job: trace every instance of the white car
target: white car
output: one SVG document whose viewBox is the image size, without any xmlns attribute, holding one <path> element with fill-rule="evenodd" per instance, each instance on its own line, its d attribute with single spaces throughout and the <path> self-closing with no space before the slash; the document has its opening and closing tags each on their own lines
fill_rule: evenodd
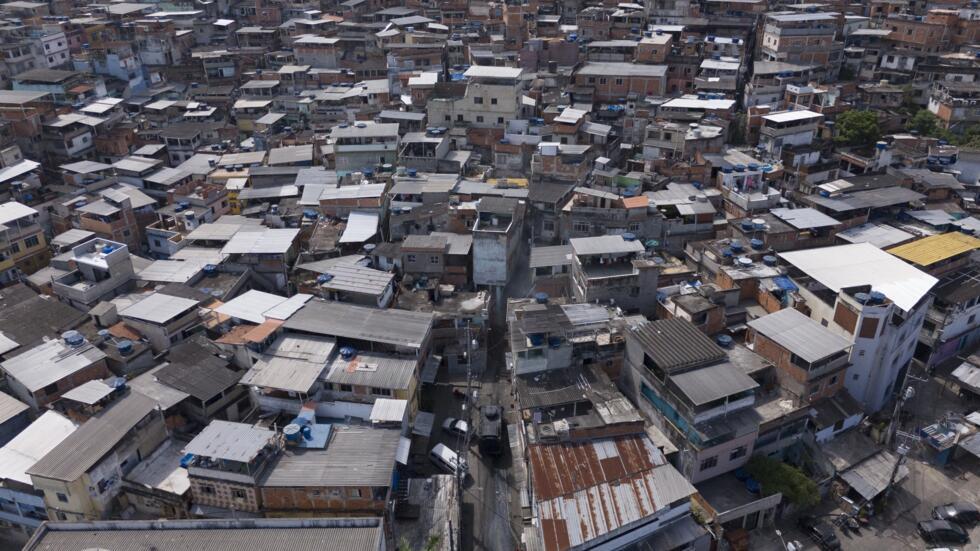
<svg viewBox="0 0 980 551">
<path fill-rule="evenodd" d="M 466 421 L 450 417 L 445 419 L 442 425 L 442 429 L 446 432 L 457 436 L 466 437 L 468 430 L 468 425 Z"/>
<path fill-rule="evenodd" d="M 461 458 L 452 450 L 443 444 L 437 444 L 430 452 L 429 456 L 431 461 L 444 470 L 454 474 L 458 474 L 465 475 L 468 469 L 468 466 L 465 459 Z"/>
</svg>

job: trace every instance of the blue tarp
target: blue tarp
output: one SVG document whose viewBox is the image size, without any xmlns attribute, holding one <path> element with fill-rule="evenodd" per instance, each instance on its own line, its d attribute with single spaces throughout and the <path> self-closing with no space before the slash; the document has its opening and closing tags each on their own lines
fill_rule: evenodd
<svg viewBox="0 0 980 551">
<path fill-rule="evenodd" d="M 792 281 L 788 276 L 777 276 L 773 278 L 774 283 L 781 289 L 794 292 L 800 290 Z"/>
</svg>

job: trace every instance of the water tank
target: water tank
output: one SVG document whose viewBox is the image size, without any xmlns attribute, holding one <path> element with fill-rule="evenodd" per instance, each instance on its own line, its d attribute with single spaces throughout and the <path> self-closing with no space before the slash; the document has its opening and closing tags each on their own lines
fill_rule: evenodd
<svg viewBox="0 0 980 551">
<path fill-rule="evenodd" d="M 308 210 L 304 210 L 303 214 L 305 218 L 310 219 L 315 219 L 319 216 L 318 215 L 316 211 L 311 209 L 306 209 Z"/>
<path fill-rule="evenodd" d="M 300 440 L 302 431 L 301 426 L 298 424 L 292 423 L 287 425 L 283 429 L 283 434 L 288 442 L 297 442 Z"/>
<path fill-rule="evenodd" d="M 764 230 L 766 227 L 766 223 L 764 219 L 758 218 L 754 218 L 756 219 L 752 219 L 752 223 L 755 230 Z"/>
<path fill-rule="evenodd" d="M 116 345 L 118 353 L 122 356 L 128 356 L 133 352 L 134 348 L 134 343 L 129 340 L 120 340 Z"/>
<path fill-rule="evenodd" d="M 534 294 L 535 301 L 539 304 L 547 304 L 549 300 L 549 294 L 542 292 L 538 292 Z"/>
<path fill-rule="evenodd" d="M 622 236 L 623 240 L 626 241 L 631 242 L 636 240 L 636 235 L 632 233 L 628 232 L 627 233 L 623 233 Z"/>
<path fill-rule="evenodd" d="M 741 242 L 736 240 L 734 240 L 730 243 L 730 247 L 732 251 L 736 253 L 740 252 L 744 250 L 744 248 Z"/>
<path fill-rule="evenodd" d="M 98 335 L 102 340 L 106 340 L 110 338 L 110 333 L 107 329 L 103 329 L 98 331 Z"/>
<path fill-rule="evenodd" d="M 347 346 L 340 348 L 340 354 L 343 359 L 349 361 L 356 357 L 357 353 L 355 348 Z"/>
<path fill-rule="evenodd" d="M 868 293 L 859 292 L 855 293 L 854 297 L 857 302 L 861 304 L 868 304 L 870 300 L 870 297 Z"/>
<path fill-rule="evenodd" d="M 214 277 L 218 275 L 218 266 L 213 264 L 207 264 L 203 267 L 203 271 L 206 277 Z"/>
<path fill-rule="evenodd" d="M 747 230 L 749 231 L 754 229 L 754 222 L 751 220 L 746 220 L 748 219 L 741 221 L 741 227 L 743 230 Z"/>
<path fill-rule="evenodd" d="M 363 249 L 365 253 L 369 254 L 375 250 L 376 246 L 375 244 L 370 243 L 363 245 Z"/>
<path fill-rule="evenodd" d="M 888 144 L 884 141 L 877 141 L 875 147 L 879 150 L 883 150 L 887 149 Z"/>
<path fill-rule="evenodd" d="M 746 165 L 742 164 L 739 164 L 735 165 L 734 170 L 737 172 L 744 172 L 746 169 Z"/>
<path fill-rule="evenodd" d="M 880 304 L 884 303 L 886 299 L 886 295 L 878 291 L 872 291 L 868 294 L 869 298 L 868 304 Z"/>
<path fill-rule="evenodd" d="M 734 170 L 730 167 L 724 167 L 723 166 L 722 171 L 724 174 L 731 174 L 733 171 Z"/>
<path fill-rule="evenodd" d="M 113 252 L 115 248 L 111 245 L 105 245 L 104 247 L 103 245 L 101 252 L 104 254 L 109 254 Z"/>
<path fill-rule="evenodd" d="M 306 441 L 312 440 L 312 426 L 307 424 L 302 426 L 301 431 L 303 439 L 308 440 Z"/>
<path fill-rule="evenodd" d="M 720 346 L 726 348 L 732 345 L 733 340 L 731 336 L 724 334 L 720 334 L 716 336 L 716 343 Z"/>
<path fill-rule="evenodd" d="M 758 239 L 754 239 L 750 240 L 750 245 L 752 249 L 757 250 L 761 250 L 765 247 L 765 243 L 762 240 Z"/>
<path fill-rule="evenodd" d="M 731 248 L 727 248 L 723 249 L 722 253 L 724 258 L 730 258 L 734 256 L 734 253 Z"/>
<path fill-rule="evenodd" d="M 408 168 L 410 169 L 407 169 L 407 174 L 408 176 L 413 178 L 417 177 L 417 169 L 412 168 Z"/>
<path fill-rule="evenodd" d="M 747 257 L 741 257 L 737 259 L 737 262 L 740 267 L 748 267 L 752 266 L 753 262 L 751 258 Z"/>
<path fill-rule="evenodd" d="M 759 169 L 760 165 L 756 163 L 749 163 L 748 165 L 748 169 L 752 171 L 756 171 Z"/>
<path fill-rule="evenodd" d="M 316 282 L 319 284 L 324 284 L 329 282 L 334 278 L 333 274 L 325 273 L 320 275 L 316 278 Z"/>
<path fill-rule="evenodd" d="M 562 342 L 560 337 L 549 337 L 548 340 L 548 344 L 551 349 L 556 349 L 560 348 Z"/>
<path fill-rule="evenodd" d="M 765 255 L 767 256 L 763 256 L 763 263 L 768 266 L 776 266 L 778 262 L 778 258 L 776 256 L 772 255 Z"/>
<path fill-rule="evenodd" d="M 83 335 L 79 332 L 75 330 L 70 330 L 63 333 L 62 337 L 65 343 L 70 347 L 75 348 L 80 346 L 85 343 L 85 339 Z"/>
</svg>

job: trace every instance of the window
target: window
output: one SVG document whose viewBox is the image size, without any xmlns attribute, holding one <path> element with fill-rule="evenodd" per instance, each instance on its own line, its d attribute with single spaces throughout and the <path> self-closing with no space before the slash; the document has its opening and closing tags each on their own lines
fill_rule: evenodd
<svg viewBox="0 0 980 551">
<path fill-rule="evenodd" d="M 160 240 L 158 239 L 153 239 L 153 243 L 155 247 L 162 247 L 162 244 Z"/>
<path fill-rule="evenodd" d="M 68 497 L 66 494 L 58 492 L 56 495 L 59 502 L 67 503 L 68 501 Z"/>
<path fill-rule="evenodd" d="M 240 489 L 234 489 L 233 488 L 232 493 L 233 498 L 242 500 L 246 499 L 246 493 L 244 490 Z"/>
<path fill-rule="evenodd" d="M 480 105 L 484 103 L 483 98 L 484 97 L 474 97 L 474 103 Z"/>
<path fill-rule="evenodd" d="M 496 98 L 491 98 L 491 105 L 497 105 L 498 103 L 498 99 Z"/>
<path fill-rule="evenodd" d="M 702 460 L 699 470 L 702 471 L 708 470 L 717 466 L 717 456 L 713 456 Z"/>
<path fill-rule="evenodd" d="M 387 396 L 391 396 L 391 391 L 390 389 L 382 388 L 372 388 L 370 392 L 374 395 Z"/>
<path fill-rule="evenodd" d="M 498 124 L 503 124 L 504 122 L 504 118 L 499 116 L 497 120 Z"/>
<path fill-rule="evenodd" d="M 575 222 L 573 225 L 573 230 L 576 232 L 589 232 L 591 228 L 587 222 Z"/>
<path fill-rule="evenodd" d="M 406 261 L 409 262 L 415 262 L 416 260 L 416 256 L 411 254 L 409 254 L 408 256 L 407 254 Z"/>
<path fill-rule="evenodd" d="M 344 384 L 340 384 L 339 387 L 341 392 L 353 392 L 352 385 Z"/>
<path fill-rule="evenodd" d="M 36 247 L 40 244 L 37 236 L 31 236 L 24 240 L 25 247 L 30 248 Z M 972 324 L 972 318 L 971 321 Z"/>
<path fill-rule="evenodd" d="M 832 386 L 836 384 L 837 383 L 839 379 L 838 375 L 833 375 L 830 379 L 828 383 L 828 386 Z"/>
<path fill-rule="evenodd" d="M 607 84 L 607 79 L 604 77 L 600 77 L 599 80 L 599 84 L 603 85 L 606 84 Z"/>
<path fill-rule="evenodd" d="M 207 495 L 214 495 L 216 494 L 215 487 L 211 485 L 201 485 L 200 488 L 202 494 Z"/>
<path fill-rule="evenodd" d="M 360 498 L 361 496 L 361 492 L 359 488 L 351 488 L 350 491 L 350 497 L 356 498 Z"/>
<path fill-rule="evenodd" d="M 731 450 L 729 460 L 732 461 L 742 457 L 746 455 L 747 451 L 747 446 L 740 446 L 732 451 Z"/>
<path fill-rule="evenodd" d="M 588 77 L 588 83 L 590 84 L 594 84 L 596 81 L 595 77 Z"/>
<path fill-rule="evenodd" d="M 10 248 L 11 252 L 15 253 L 15 254 L 20 252 L 20 247 L 18 243 L 11 243 Z"/>
<path fill-rule="evenodd" d="M 444 118 L 444 119 L 446 122 L 450 122 L 451 121 L 451 117 L 449 115 L 445 115 Z"/>
<path fill-rule="evenodd" d="M 860 379 L 860 375 L 855 373 L 852 377 L 852 380 L 856 381 Z"/>
<path fill-rule="evenodd" d="M 429 257 L 429 262 L 432 264 L 438 264 L 440 261 L 440 257 L 434 255 Z"/>
<path fill-rule="evenodd" d="M 483 123 L 484 121 L 484 120 L 483 116 L 478 115 L 477 117 L 476 115 L 476 122 L 479 123 Z"/>
<path fill-rule="evenodd" d="M 616 78 L 615 80 L 615 84 L 618 85 L 622 85 L 623 83 L 623 79 L 621 78 Z"/>
<path fill-rule="evenodd" d="M 555 227 L 554 221 L 548 220 L 543 222 L 543 229 L 546 231 L 552 231 L 556 228 Z"/>
</svg>

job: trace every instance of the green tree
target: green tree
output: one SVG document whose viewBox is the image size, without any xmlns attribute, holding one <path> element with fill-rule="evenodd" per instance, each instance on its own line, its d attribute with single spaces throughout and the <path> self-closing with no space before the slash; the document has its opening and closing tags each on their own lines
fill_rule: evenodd
<svg viewBox="0 0 980 551">
<path fill-rule="evenodd" d="M 879 139 L 880 133 L 876 114 L 871 111 L 863 111 L 854 110 L 844 112 L 837 117 L 836 122 L 837 135 L 834 140 L 843 145 L 871 145 Z"/>
<path fill-rule="evenodd" d="M 932 113 L 925 109 L 921 109 L 910 119 L 907 125 L 908 130 L 918 131 L 921 136 L 936 136 L 939 131 L 939 119 Z"/>
<path fill-rule="evenodd" d="M 755 456 L 746 464 L 746 469 L 760 484 L 764 495 L 771 495 L 777 493 L 782 493 L 783 497 L 793 504 L 803 508 L 815 506 L 820 500 L 819 490 L 815 482 L 808 477 L 801 471 L 793 466 L 765 456 Z"/>
</svg>

